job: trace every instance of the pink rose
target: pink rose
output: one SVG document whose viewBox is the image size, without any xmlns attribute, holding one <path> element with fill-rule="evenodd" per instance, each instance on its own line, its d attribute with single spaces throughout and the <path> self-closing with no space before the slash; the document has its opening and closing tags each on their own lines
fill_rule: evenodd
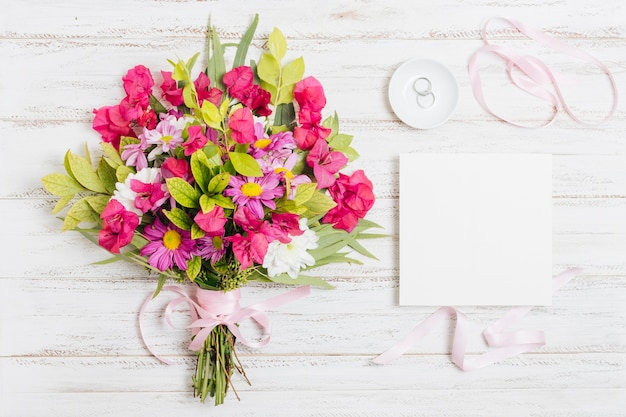
<svg viewBox="0 0 626 417">
<path fill-rule="evenodd" d="M 136 213 L 126 210 L 120 202 L 111 198 L 100 216 L 103 221 L 103 226 L 99 233 L 98 244 L 113 253 L 120 253 L 120 248 L 129 244 L 132 240 L 134 232 L 139 224 L 139 217 Z"/>
<path fill-rule="evenodd" d="M 322 220 L 325 223 L 333 224 L 333 227 L 345 230 L 351 232 L 357 224 L 359 219 L 364 218 L 367 213 L 372 207 L 375 201 L 375 197 L 373 193 L 373 185 L 362 170 L 357 170 L 350 176 L 343 174 L 339 174 L 339 177 L 333 185 L 328 189 L 331 196 L 337 205 L 326 214 Z"/>
<path fill-rule="evenodd" d="M 104 142 L 111 143 L 118 151 L 119 149 L 121 136 L 129 136 L 134 137 L 136 136 L 129 123 L 122 115 L 119 106 L 105 106 L 98 109 L 94 109 L 93 111 L 95 115 L 92 125 L 93 129 L 97 131 L 101 136 Z"/>
</svg>

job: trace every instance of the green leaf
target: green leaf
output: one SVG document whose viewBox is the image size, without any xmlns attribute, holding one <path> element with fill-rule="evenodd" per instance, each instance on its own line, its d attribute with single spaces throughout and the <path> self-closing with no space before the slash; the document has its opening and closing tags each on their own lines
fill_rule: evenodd
<svg viewBox="0 0 626 417">
<path fill-rule="evenodd" d="M 349 147 L 353 139 L 353 135 L 341 134 L 336 134 L 328 143 L 330 147 L 336 150 L 343 150 Z"/>
<path fill-rule="evenodd" d="M 159 274 L 158 283 L 157 281 L 157 286 L 154 293 L 152 297 L 152 299 L 156 298 L 159 294 L 168 278 L 167 276 L 163 274 Z"/>
<path fill-rule="evenodd" d="M 216 204 L 215 200 L 214 200 L 209 196 L 204 194 L 200 197 L 199 201 L 200 207 L 202 211 L 202 213 L 207 213 L 213 210 Z"/>
<path fill-rule="evenodd" d="M 119 165 L 124 165 L 124 163 L 120 156 L 119 152 L 115 148 L 111 143 L 101 142 L 100 144 L 105 154 L 110 160 L 110 161 L 114 163 L 111 167 L 115 168 Z M 125 137 L 121 137 L 121 142 L 123 142 Z"/>
<path fill-rule="evenodd" d="M 108 194 L 113 194 L 116 188 L 117 179 L 116 174 L 116 170 L 107 163 L 103 157 L 99 163 L 96 172 L 102 183 L 106 189 Z"/>
<path fill-rule="evenodd" d="M 243 153 L 233 152 L 229 152 L 229 157 L 235 170 L 240 174 L 245 176 L 254 177 L 260 177 L 263 175 L 262 170 L 258 163 L 251 155 Z"/>
<path fill-rule="evenodd" d="M 191 230 L 192 225 L 193 221 L 185 211 L 177 207 L 170 210 L 163 210 L 163 212 L 168 219 L 175 225 L 180 228 L 187 231 Z"/>
<path fill-rule="evenodd" d="M 65 217 L 63 226 L 61 231 L 71 230 L 76 228 L 80 223 L 85 222 L 96 222 L 99 220 L 99 216 L 96 214 L 86 198 L 77 201 L 70 209 Z"/>
<path fill-rule="evenodd" d="M 64 174 L 54 173 L 42 178 L 42 182 L 45 189 L 53 195 L 64 197 L 69 196 L 73 197 L 75 194 L 85 190 L 85 188 L 75 180 L 69 176 Z"/>
<path fill-rule="evenodd" d="M 268 45 L 270 52 L 276 61 L 280 62 L 284 56 L 287 50 L 287 46 L 285 38 L 281 31 L 275 27 L 269 36 L 268 41 Z"/>
<path fill-rule="evenodd" d="M 288 86 L 282 86 L 279 91 L 278 97 L 276 99 L 276 105 L 286 104 L 291 103 L 294 101 L 294 97 L 293 93 L 295 85 L 293 84 L 292 84 Z"/>
<path fill-rule="evenodd" d="M 222 161 L 221 157 L 220 150 L 217 145 L 209 144 L 203 148 L 203 152 L 204 152 L 208 159 L 208 165 L 211 169 L 222 165 Z"/>
<path fill-rule="evenodd" d="M 186 181 L 181 178 L 174 177 L 172 178 L 167 178 L 166 181 L 167 186 L 170 193 L 178 203 L 185 207 L 192 208 L 198 208 L 199 206 L 198 200 L 202 194 Z"/>
<path fill-rule="evenodd" d="M 336 203 L 328 196 L 319 191 L 315 191 L 311 197 L 307 202 L 303 204 L 312 214 L 325 214 L 331 209 L 336 206 Z"/>
<path fill-rule="evenodd" d="M 154 95 L 150 94 L 149 98 L 149 102 L 150 106 L 157 114 L 157 115 L 163 113 L 167 113 L 167 109 L 165 107 Z"/>
<path fill-rule="evenodd" d="M 233 63 L 233 68 L 245 65 L 245 61 L 249 46 L 250 45 L 257 27 L 258 21 L 258 14 L 256 14 L 251 24 L 246 31 L 241 39 L 236 51 L 235 57 Z"/>
<path fill-rule="evenodd" d="M 292 85 L 302 80 L 305 72 L 305 67 L 304 58 L 300 57 L 286 64 L 282 69 L 282 86 Z"/>
<path fill-rule="evenodd" d="M 294 199 L 295 205 L 302 205 L 310 200 L 315 192 L 316 188 L 316 184 L 312 183 L 304 183 L 297 186 L 295 195 Z"/>
<path fill-rule="evenodd" d="M 67 160 L 71 169 L 72 174 L 79 183 L 89 190 L 102 193 L 107 193 L 106 189 L 97 175 L 93 167 L 86 158 L 81 157 L 68 150 L 67 156 Z"/>
<path fill-rule="evenodd" d="M 191 170 L 194 178 L 196 182 L 203 191 L 207 193 L 207 189 L 209 182 L 211 173 L 210 172 L 210 162 L 207 156 L 202 150 L 198 150 L 192 154 L 190 160 Z"/>
<path fill-rule="evenodd" d="M 209 101 L 205 100 L 202 105 L 201 111 L 202 117 L 206 124 L 210 127 L 214 129 L 222 131 L 222 124 L 223 118 L 218 107 Z"/>
<path fill-rule="evenodd" d="M 230 174 L 226 172 L 217 175 L 212 178 L 211 179 L 208 185 L 208 193 L 213 194 L 221 193 L 228 185 L 230 180 Z"/>
<path fill-rule="evenodd" d="M 186 63 L 187 73 L 188 74 L 190 75 L 200 54 L 198 51 L 197 53 L 192 56 Z"/>
<path fill-rule="evenodd" d="M 269 92 L 271 97 L 270 98 L 270 103 L 272 104 L 276 104 L 276 100 L 278 95 L 278 91 L 276 86 L 270 84 L 264 81 L 261 81 L 260 84 L 262 89 L 263 89 Z"/>
<path fill-rule="evenodd" d="M 212 196 L 212 198 L 217 205 L 223 208 L 228 209 L 234 209 L 235 207 L 231 199 L 221 194 L 217 194 Z"/>
<path fill-rule="evenodd" d="M 134 174 L 135 172 L 132 168 L 124 165 L 121 165 L 117 167 L 116 172 L 117 181 L 123 183 L 130 174 Z"/>
<path fill-rule="evenodd" d="M 201 269 L 202 261 L 200 257 L 198 256 L 193 256 L 191 260 L 188 261 L 187 265 L 187 269 L 186 273 L 188 278 L 193 282 L 199 273 Z"/>
<path fill-rule="evenodd" d="M 205 232 L 195 223 L 192 225 L 191 232 L 191 238 L 195 240 L 195 239 L 199 239 L 205 236 Z"/>
<path fill-rule="evenodd" d="M 84 199 L 98 216 L 103 212 L 110 199 L 110 195 L 96 195 L 90 196 L 84 198 Z"/>
<path fill-rule="evenodd" d="M 279 84 L 279 80 L 281 68 L 277 60 L 270 54 L 265 53 L 261 55 L 257 68 L 257 71 L 260 79 L 264 82 L 272 86 L 277 87 Z"/>
<path fill-rule="evenodd" d="M 207 47 L 208 49 L 207 54 L 208 58 L 207 73 L 212 83 L 218 88 L 223 91 L 224 87 L 222 80 L 223 76 L 226 72 L 225 67 L 224 50 L 215 27 L 212 27 L 209 20 L 209 27 L 207 39 Z"/>
<path fill-rule="evenodd" d="M 51 214 L 55 214 L 59 212 L 65 208 L 74 197 L 74 195 L 66 195 L 68 196 L 63 196 L 57 203 L 51 212 Z"/>
<path fill-rule="evenodd" d="M 355 239 L 350 242 L 348 246 L 349 246 L 357 252 L 367 257 L 378 260 L 379 259 L 368 250 L 364 247 Z"/>
<path fill-rule="evenodd" d="M 283 126 L 285 127 L 283 131 L 289 130 L 288 128 L 295 122 L 296 118 L 296 112 L 293 106 L 293 103 L 282 103 L 276 106 L 276 110 L 274 113 L 274 126 Z M 272 133 L 277 133 L 277 131 L 272 127 Z"/>
<path fill-rule="evenodd" d="M 187 83 L 183 88 L 183 95 L 184 103 L 188 108 L 193 109 L 199 109 L 197 92 L 193 83 Z"/>
<path fill-rule="evenodd" d="M 348 147 L 342 150 L 342 151 L 346 157 L 347 157 L 349 162 L 351 162 L 359 158 L 360 156 L 358 152 L 352 147 Z"/>
<path fill-rule="evenodd" d="M 310 285 L 317 286 L 329 289 L 336 288 L 321 278 L 312 276 L 299 275 L 297 278 L 293 279 L 289 275 L 285 274 L 280 275 L 275 277 L 267 277 L 272 281 L 276 283 L 286 284 L 291 285 Z"/>
</svg>

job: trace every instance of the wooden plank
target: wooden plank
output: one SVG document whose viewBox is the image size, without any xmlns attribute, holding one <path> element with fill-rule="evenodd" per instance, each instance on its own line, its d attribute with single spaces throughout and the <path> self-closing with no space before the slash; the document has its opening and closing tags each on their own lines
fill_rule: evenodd
<svg viewBox="0 0 626 417">
<path fill-rule="evenodd" d="M 532 387 L 523 390 L 493 389 L 489 390 L 459 389 L 435 390 L 431 389 L 413 390 L 351 390 L 347 388 L 319 391 L 303 391 L 293 388 L 282 391 L 248 391 L 239 403 L 230 393 L 225 403 L 213 411 L 213 404 L 202 404 L 187 393 L 147 392 L 90 392 L 39 394 L 15 394 L 7 397 L 0 406 L 6 415 L 25 417 L 73 417 L 86 416 L 117 417 L 128 412 L 129 408 L 143 415 L 159 415 L 196 416 L 213 412 L 223 416 L 251 417 L 258 416 L 292 417 L 295 413 L 303 417 L 414 417 L 501 417 L 504 409 L 508 417 L 622 417 L 626 401 L 623 389 L 606 389 L 601 387 L 593 389 L 536 389 Z M 327 379 L 331 379 L 336 375 L 330 374 Z"/>
<path fill-rule="evenodd" d="M 387 3 L 367 3 L 344 1 L 299 6 L 294 14 L 293 7 L 287 7 L 280 1 L 264 2 L 263 7 L 243 9 L 237 2 L 223 1 L 202 2 L 161 0 L 147 7 L 143 1 L 125 2 L 121 1 L 93 2 L 87 6 L 79 0 L 64 0 L 55 3 L 55 7 L 46 7 L 46 13 L 33 13 L 28 0 L 11 2 L 3 20 L 0 35 L 5 38 L 78 38 L 95 36 L 103 38 L 115 38 L 167 36 L 177 38 L 203 36 L 209 14 L 222 35 L 230 39 L 240 38 L 256 11 L 260 13 L 259 33 L 265 37 L 277 25 L 291 37 L 338 41 L 346 39 L 477 39 L 481 24 L 490 16 L 512 15 L 512 6 L 505 2 L 477 2 L 459 9 L 459 3 L 453 0 L 415 4 L 406 0 Z M 555 35 L 576 38 L 600 37 L 605 38 L 625 37 L 622 3 L 591 0 L 583 5 L 577 2 L 545 2 L 527 1 L 515 4 L 514 15 L 518 19 Z M 511 30 L 494 25 L 494 35 L 508 37 L 514 36 Z M 567 26 L 563 25 L 555 16 L 567 17 Z M 150 19 L 135 19 L 148 13 Z"/>
</svg>

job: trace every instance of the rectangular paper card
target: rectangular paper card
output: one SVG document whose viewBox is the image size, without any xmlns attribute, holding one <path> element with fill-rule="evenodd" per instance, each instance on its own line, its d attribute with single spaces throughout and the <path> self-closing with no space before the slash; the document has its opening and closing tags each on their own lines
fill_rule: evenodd
<svg viewBox="0 0 626 417">
<path fill-rule="evenodd" d="M 400 304 L 432 306 L 495 305 L 550 305 L 552 288 L 552 156 L 532 154 L 402 154 L 400 160 Z"/>
</svg>

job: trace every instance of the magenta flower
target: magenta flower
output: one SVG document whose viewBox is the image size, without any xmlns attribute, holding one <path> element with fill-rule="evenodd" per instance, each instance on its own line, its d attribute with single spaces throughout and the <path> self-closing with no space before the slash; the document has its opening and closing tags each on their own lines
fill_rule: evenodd
<svg viewBox="0 0 626 417">
<path fill-rule="evenodd" d="M 177 81 L 172 78 L 172 72 L 161 71 L 163 81 L 160 88 L 165 99 L 174 106 L 178 106 L 184 104 L 183 94 L 182 96 L 183 89 L 177 87 Z"/>
<path fill-rule="evenodd" d="M 240 269 L 245 269 L 253 265 L 253 263 L 262 264 L 269 245 L 265 236 L 261 234 L 257 234 L 250 232 L 245 236 L 238 234 L 228 237 L 232 245 L 233 252 L 240 265 Z"/>
<path fill-rule="evenodd" d="M 318 139 L 310 151 L 306 158 L 307 164 L 313 168 L 314 174 L 318 182 L 317 187 L 319 189 L 327 188 L 336 182 L 335 174 L 348 163 L 348 159 L 343 153 L 336 151 L 330 151 L 328 144 L 325 139 Z"/>
<path fill-rule="evenodd" d="M 198 125 L 192 125 L 187 128 L 187 139 L 182 145 L 184 152 L 185 156 L 190 156 L 196 151 L 203 148 L 208 142 L 208 138 L 204 135 L 202 130 L 202 126 Z"/>
<path fill-rule="evenodd" d="M 304 230 L 300 229 L 299 222 L 300 218 L 298 215 L 291 213 L 272 213 L 272 226 L 274 234 L 277 240 L 284 244 L 291 242 L 289 235 L 294 236 L 299 236 L 303 234 Z"/>
<path fill-rule="evenodd" d="M 200 212 L 194 217 L 194 220 L 203 231 L 207 233 L 207 235 L 211 236 L 224 235 L 224 227 L 227 221 L 223 208 L 219 206 L 215 206 L 212 210 L 206 213 Z"/>
<path fill-rule="evenodd" d="M 195 243 L 191 238 L 189 232 L 180 229 L 173 225 L 164 225 L 157 217 L 153 223 L 145 227 L 143 235 L 150 241 L 141 249 L 140 256 L 149 256 L 148 263 L 159 270 L 163 271 L 171 269 L 174 265 L 181 270 L 187 270 L 187 262 L 191 259 L 195 249 Z"/>
<path fill-rule="evenodd" d="M 234 111 L 229 118 L 228 125 L 231 130 L 231 137 L 236 143 L 243 144 L 248 144 L 254 142 L 256 138 L 253 116 L 251 110 L 245 107 L 243 107 Z"/>
<path fill-rule="evenodd" d="M 229 188 L 224 191 L 224 195 L 233 197 L 233 202 L 241 206 L 247 206 L 257 218 L 264 218 L 263 205 L 273 210 L 276 206 L 274 199 L 281 197 L 284 193 L 284 188 L 280 186 L 280 176 L 274 173 L 270 173 L 262 177 L 254 177 L 230 176 Z"/>
<path fill-rule="evenodd" d="M 100 134 L 104 142 L 111 143 L 118 151 L 119 149 L 121 136 L 128 136 L 135 137 L 135 134 L 128 121 L 122 116 L 120 106 L 104 106 L 100 108 L 92 110 L 95 115 L 92 125 L 92 128 Z"/>
<path fill-rule="evenodd" d="M 294 138 L 300 149 L 307 150 L 311 149 L 312 147 L 318 139 L 326 139 L 331 132 L 331 129 L 323 127 L 321 124 L 321 115 L 319 111 L 312 110 L 308 107 L 301 107 L 298 113 L 298 120 L 300 125 L 295 127 L 293 132 Z"/>
<path fill-rule="evenodd" d="M 184 126 L 180 128 L 180 123 L 175 115 L 168 115 L 157 125 L 155 129 L 151 130 L 144 128 L 143 133 L 140 137 L 140 139 L 149 145 L 157 145 L 149 152 L 147 159 L 151 161 L 155 160 L 157 156 L 163 153 L 168 152 L 174 149 L 183 142 L 182 134 Z"/>
<path fill-rule="evenodd" d="M 149 211 L 155 211 L 162 206 L 169 196 L 165 192 L 163 184 L 159 182 L 153 183 L 146 183 L 136 179 L 130 181 L 130 190 L 136 193 L 133 205 L 143 213 L 147 213 Z"/>
<path fill-rule="evenodd" d="M 197 247 L 195 255 L 199 256 L 205 260 L 209 260 L 213 265 L 223 258 L 226 253 L 226 250 L 230 243 L 223 235 L 219 235 L 213 236 L 207 235 L 197 240 Z"/>
<path fill-rule="evenodd" d="M 326 99 L 323 87 L 319 81 L 312 76 L 309 76 L 296 83 L 294 90 L 294 97 L 300 107 L 307 107 L 314 111 L 320 111 L 326 106 Z"/>
<path fill-rule="evenodd" d="M 330 195 L 337 204 L 323 217 L 322 222 L 333 224 L 333 227 L 351 232 L 358 223 L 359 219 L 364 218 L 367 213 L 374 205 L 375 199 L 372 182 L 368 179 L 363 170 L 357 170 L 350 176 L 343 174 L 339 174 L 339 178 L 328 190 Z"/>
<path fill-rule="evenodd" d="M 222 98 L 222 91 L 216 88 L 210 88 L 210 80 L 204 72 L 200 72 L 197 78 L 194 82 L 194 85 L 196 89 L 199 105 L 202 106 L 202 103 L 207 100 L 216 106 L 220 105 Z"/>
<path fill-rule="evenodd" d="M 113 253 L 120 253 L 120 248 L 129 244 L 132 240 L 134 232 L 139 224 L 139 217 L 136 213 L 126 210 L 124 206 L 117 200 L 111 198 L 100 216 L 103 221 L 103 226 L 99 233 L 99 237 L 98 241 L 99 245 Z"/>
<path fill-rule="evenodd" d="M 150 70 L 142 65 L 138 65 L 128 71 L 126 75 L 122 78 L 124 89 L 131 103 L 139 103 L 142 108 L 147 108 L 149 104 L 149 99 L 154 83 Z"/>
</svg>

